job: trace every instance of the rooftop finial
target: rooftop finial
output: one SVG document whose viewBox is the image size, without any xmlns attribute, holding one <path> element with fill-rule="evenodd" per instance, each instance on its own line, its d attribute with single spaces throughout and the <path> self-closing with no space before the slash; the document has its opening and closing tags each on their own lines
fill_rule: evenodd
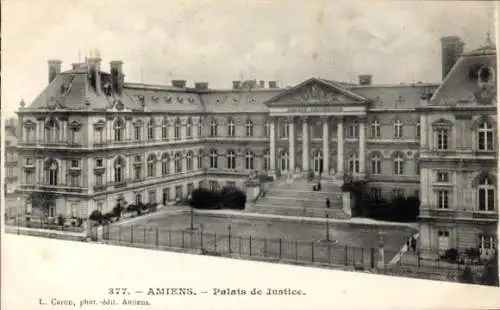
<svg viewBox="0 0 500 310">
<path fill-rule="evenodd" d="M 494 44 L 492 40 L 491 33 L 490 31 L 487 31 L 486 35 L 486 39 L 485 46 L 493 46 Z"/>
</svg>

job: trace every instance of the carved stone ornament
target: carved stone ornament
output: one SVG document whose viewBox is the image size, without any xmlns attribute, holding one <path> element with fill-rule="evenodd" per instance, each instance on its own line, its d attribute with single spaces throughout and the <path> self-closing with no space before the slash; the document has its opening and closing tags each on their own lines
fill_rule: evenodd
<svg viewBox="0 0 500 310">
<path fill-rule="evenodd" d="M 487 84 L 483 84 L 483 85 L 479 87 L 481 88 L 473 94 L 478 103 L 483 104 L 491 104 L 496 97 L 496 90 L 494 86 Z"/>
</svg>

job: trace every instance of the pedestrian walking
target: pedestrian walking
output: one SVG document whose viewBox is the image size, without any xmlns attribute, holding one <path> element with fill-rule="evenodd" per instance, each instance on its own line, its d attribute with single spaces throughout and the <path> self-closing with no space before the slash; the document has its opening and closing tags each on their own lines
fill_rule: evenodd
<svg viewBox="0 0 500 310">
<path fill-rule="evenodd" d="M 410 238 L 407 238 L 406 244 L 407 248 L 408 253 L 410 250 L 411 243 Z"/>
<path fill-rule="evenodd" d="M 417 243 L 416 239 L 412 236 L 411 241 L 411 246 L 414 253 L 416 251 L 416 247 Z"/>
</svg>

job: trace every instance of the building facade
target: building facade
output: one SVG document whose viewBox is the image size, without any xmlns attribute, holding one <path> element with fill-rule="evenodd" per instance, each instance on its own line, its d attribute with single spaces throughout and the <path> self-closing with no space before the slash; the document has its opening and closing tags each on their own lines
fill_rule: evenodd
<svg viewBox="0 0 500 310">
<path fill-rule="evenodd" d="M 5 203 L 5 212 L 6 218 L 10 218 L 15 217 L 18 211 L 19 202 L 17 193 L 15 192 L 18 185 L 20 172 L 20 167 L 18 162 L 17 145 L 19 134 L 19 127 L 16 119 L 11 118 L 6 120 L 4 127 L 5 127 L 5 151 L 4 162 L 5 172 L 4 181 Z"/>
<path fill-rule="evenodd" d="M 439 242 L 444 226 L 465 236 L 487 227 L 496 227 L 497 217 L 489 214 L 478 219 L 475 210 L 463 226 L 457 222 L 458 205 L 496 210 L 495 160 L 497 147 L 495 126 L 496 92 L 495 104 L 481 105 L 469 102 L 466 109 L 457 109 L 461 101 L 454 100 L 455 88 L 462 89 L 462 80 L 452 78 L 468 58 L 488 59 L 490 79 L 484 85 L 495 85 L 494 57 L 489 54 L 494 49 L 490 46 L 474 52 L 467 56 L 460 56 L 463 45 L 457 37 L 442 39 L 444 83 L 422 83 L 386 85 L 373 85 L 371 75 L 360 75 L 358 83 L 347 83 L 317 78 L 311 78 L 293 87 L 279 88 L 275 81 L 234 81 L 231 88 L 224 90 L 210 89 L 207 83 L 199 82 L 190 87 L 184 80 L 175 80 L 168 86 L 125 83 L 122 61 L 110 61 L 110 72 L 101 71 L 101 58 L 89 56 L 84 63 L 73 64 L 72 69 L 61 73 L 61 61 L 49 61 L 49 86 L 28 106 L 22 105 L 18 112 L 22 132 L 18 150 L 22 169 L 19 191 L 25 213 L 37 213 L 37 208 L 33 203 L 32 192 L 50 192 L 54 194 L 47 211 L 49 216 L 87 217 L 93 210 L 109 211 L 118 203 L 153 202 L 164 204 L 185 197 L 196 187 L 220 188 L 225 185 L 244 187 L 249 175 L 256 173 L 281 178 L 292 178 L 313 172 L 327 178 L 342 180 L 346 174 L 366 180 L 373 196 L 393 197 L 418 195 L 422 199 L 421 245 L 423 250 L 445 249 Z M 454 243 L 448 238 L 448 247 L 470 245 L 473 239 L 484 245 L 486 241 L 467 236 Z M 433 175 L 447 172 L 449 184 L 435 184 Z M 447 144 L 445 149 L 435 149 L 435 143 Z M 448 129 L 446 138 L 435 128 Z M 449 190 L 447 196 L 439 191 L 440 185 Z M 446 201 L 448 207 L 443 209 L 440 201 Z M 484 76 L 484 69 L 474 67 Z"/>
</svg>

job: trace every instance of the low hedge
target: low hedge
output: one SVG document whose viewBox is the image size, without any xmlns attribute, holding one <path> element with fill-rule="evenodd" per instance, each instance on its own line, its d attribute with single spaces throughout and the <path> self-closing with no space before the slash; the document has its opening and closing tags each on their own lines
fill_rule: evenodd
<svg viewBox="0 0 500 310">
<path fill-rule="evenodd" d="M 247 198 L 245 193 L 241 190 L 237 188 L 231 187 L 224 187 L 218 191 L 213 191 L 208 189 L 202 188 L 197 188 L 191 193 L 191 197 L 187 203 L 192 207 L 198 209 L 231 209 L 244 210 Z"/>
</svg>

